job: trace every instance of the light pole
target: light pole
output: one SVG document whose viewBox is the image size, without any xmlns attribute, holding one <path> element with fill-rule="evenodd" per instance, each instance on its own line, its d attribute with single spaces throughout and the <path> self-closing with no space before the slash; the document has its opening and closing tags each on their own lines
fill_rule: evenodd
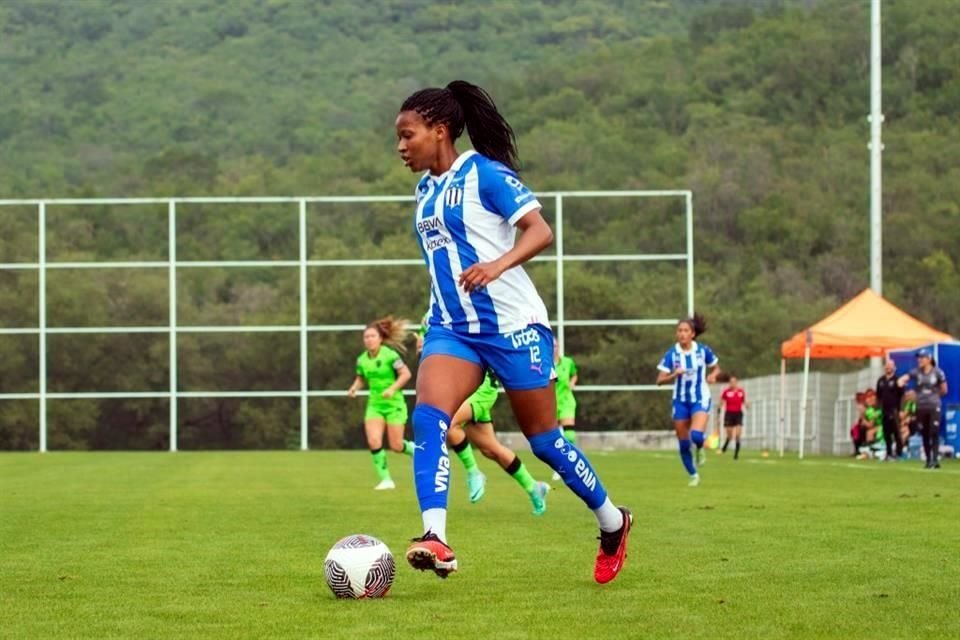
<svg viewBox="0 0 960 640">
<path fill-rule="evenodd" d="M 871 0 L 871 51 L 870 56 L 871 78 L 870 86 L 871 92 L 871 109 L 869 118 L 871 133 L 869 148 L 870 152 L 870 287 L 877 293 L 882 295 L 882 158 L 883 146 L 881 140 L 883 117 L 881 110 L 881 0 Z"/>
</svg>

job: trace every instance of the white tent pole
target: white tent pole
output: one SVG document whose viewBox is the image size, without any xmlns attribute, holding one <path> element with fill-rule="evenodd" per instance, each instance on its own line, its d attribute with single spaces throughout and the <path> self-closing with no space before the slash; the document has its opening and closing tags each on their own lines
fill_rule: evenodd
<svg viewBox="0 0 960 640">
<path fill-rule="evenodd" d="M 811 346 L 809 337 L 805 344 L 804 357 L 804 363 L 802 383 L 799 424 L 799 433 L 798 456 L 801 460 L 804 456 L 805 432 L 805 423 L 807 410 L 808 398 L 810 355 Z"/>
<path fill-rule="evenodd" d="M 786 359 L 782 357 L 781 362 L 780 389 L 780 401 L 778 407 L 778 447 L 780 457 L 783 457 L 784 451 L 785 408 L 786 388 Z"/>
</svg>

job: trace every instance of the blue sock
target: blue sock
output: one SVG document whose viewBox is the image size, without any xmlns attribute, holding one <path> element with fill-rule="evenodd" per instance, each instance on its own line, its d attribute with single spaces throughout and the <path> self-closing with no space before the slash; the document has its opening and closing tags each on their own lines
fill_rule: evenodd
<svg viewBox="0 0 960 640">
<path fill-rule="evenodd" d="M 419 403 L 415 408 L 412 417 L 414 440 L 413 462 L 415 487 L 421 511 L 436 508 L 447 509 L 450 474 L 450 462 L 446 441 L 446 434 L 451 418 L 435 407 Z"/>
<path fill-rule="evenodd" d="M 679 449 L 682 462 L 689 475 L 695 475 L 697 471 L 694 465 L 691 449 L 691 441 L 688 439 L 681 439 L 679 442 Z"/>
<path fill-rule="evenodd" d="M 588 460 L 576 446 L 566 440 L 559 428 L 527 438 L 534 454 L 558 473 L 566 485 L 593 510 L 604 504 L 607 498 L 607 493 Z"/>
<path fill-rule="evenodd" d="M 703 431 L 691 430 L 690 435 L 691 439 L 695 446 L 699 449 L 703 448 L 705 439 Z"/>
</svg>

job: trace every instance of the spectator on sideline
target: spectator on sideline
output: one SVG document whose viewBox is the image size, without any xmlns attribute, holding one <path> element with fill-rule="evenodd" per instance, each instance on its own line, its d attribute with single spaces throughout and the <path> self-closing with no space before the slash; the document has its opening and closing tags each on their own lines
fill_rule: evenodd
<svg viewBox="0 0 960 640">
<path fill-rule="evenodd" d="M 898 383 L 895 363 L 888 358 L 884 365 L 884 373 L 876 382 L 876 394 L 879 405 L 883 413 L 882 428 L 885 442 L 887 459 L 892 459 L 895 451 L 897 458 L 903 454 L 904 441 L 899 435 L 899 414 L 902 401 L 903 389 Z"/>
</svg>

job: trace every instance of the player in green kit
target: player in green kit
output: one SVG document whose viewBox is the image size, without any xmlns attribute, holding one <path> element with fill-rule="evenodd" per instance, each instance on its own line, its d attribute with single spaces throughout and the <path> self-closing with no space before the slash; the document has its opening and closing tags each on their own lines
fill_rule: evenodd
<svg viewBox="0 0 960 640">
<path fill-rule="evenodd" d="M 570 357 L 565 355 L 561 356 L 560 344 L 555 338 L 554 343 L 554 367 L 556 374 L 555 387 L 558 423 L 565 438 L 572 443 L 576 442 L 575 420 L 577 404 L 573 392 L 578 382 L 578 371 L 575 361 Z M 559 475 L 555 471 L 553 479 L 559 481 Z"/>
<path fill-rule="evenodd" d="M 388 316 L 368 324 L 363 334 L 365 350 L 357 359 L 355 380 L 348 390 L 348 396 L 353 398 L 365 382 L 370 390 L 364 417 L 364 426 L 367 443 L 373 457 L 374 468 L 380 481 L 375 490 L 390 490 L 396 487 L 389 473 L 386 454 L 383 447 L 383 437 L 386 430 L 388 447 L 395 452 L 412 455 L 413 443 L 403 438 L 408 415 L 406 401 L 400 391 L 413 376 L 398 352 L 406 351 L 403 342 L 407 335 L 406 321 Z"/>
<path fill-rule="evenodd" d="M 453 441 L 468 440 L 486 457 L 494 461 L 521 486 L 531 500 L 534 515 L 542 515 L 546 509 L 546 495 L 550 488 L 548 484 L 534 479 L 516 453 L 499 442 L 493 428 L 491 411 L 499 395 L 498 384 L 488 369 L 481 385 L 461 406 L 452 418 L 447 437 L 448 445 Z"/>
</svg>

